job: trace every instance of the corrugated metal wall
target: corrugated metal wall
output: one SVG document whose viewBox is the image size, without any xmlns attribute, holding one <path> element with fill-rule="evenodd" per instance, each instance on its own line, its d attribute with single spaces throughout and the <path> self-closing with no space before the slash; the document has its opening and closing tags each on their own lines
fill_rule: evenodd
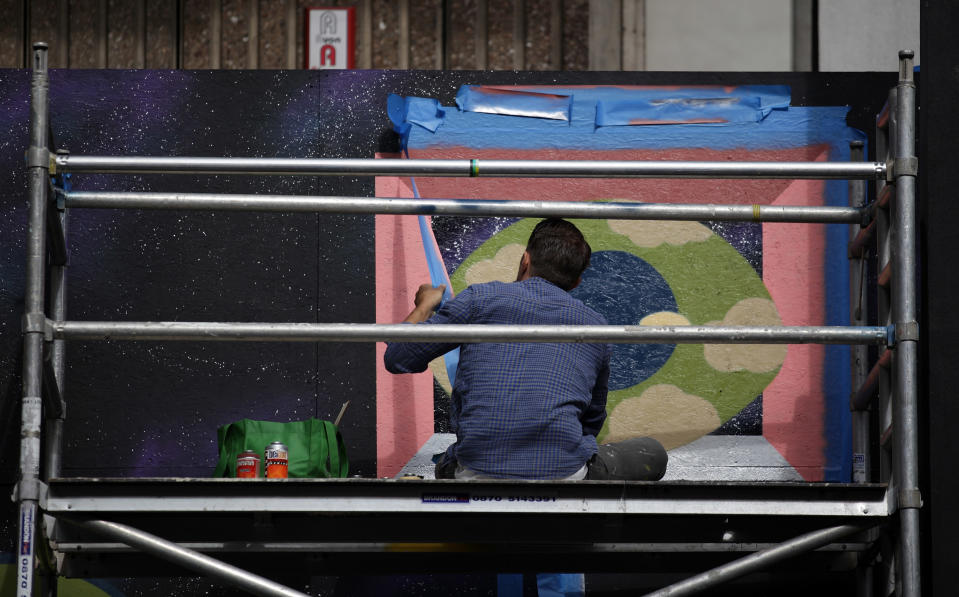
<svg viewBox="0 0 959 597">
<path fill-rule="evenodd" d="M 619 59 L 626 68 L 642 68 L 633 52 L 622 58 L 621 48 L 637 35 L 636 19 L 641 17 L 643 0 L 185 0 L 0 0 L 0 67 L 24 68 L 32 41 L 48 41 L 51 68 L 254 69 L 303 68 L 304 9 L 313 6 L 356 6 L 357 28 L 356 64 L 358 68 L 391 69 L 475 69 L 578 70 L 615 67 Z M 613 62 L 590 61 L 590 30 L 594 31 L 594 43 L 614 41 Z M 623 35 L 608 35 L 618 27 Z"/>
</svg>

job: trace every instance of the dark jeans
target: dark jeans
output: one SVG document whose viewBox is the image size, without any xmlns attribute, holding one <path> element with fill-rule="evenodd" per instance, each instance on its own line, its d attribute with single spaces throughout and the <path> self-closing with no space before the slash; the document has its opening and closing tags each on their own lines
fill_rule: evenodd
<svg viewBox="0 0 959 597">
<path fill-rule="evenodd" d="M 668 458 L 666 450 L 657 440 L 647 437 L 626 439 L 620 442 L 600 445 L 597 452 L 587 464 L 587 480 L 659 480 L 665 475 Z M 437 463 L 435 469 L 435 479 L 454 479 L 457 466 L 456 460 L 444 456 Z"/>
</svg>

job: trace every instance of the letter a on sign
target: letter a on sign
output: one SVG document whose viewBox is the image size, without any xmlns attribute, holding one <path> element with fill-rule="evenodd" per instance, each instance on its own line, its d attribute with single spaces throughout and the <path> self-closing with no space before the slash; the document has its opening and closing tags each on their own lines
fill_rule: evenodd
<svg viewBox="0 0 959 597">
<path fill-rule="evenodd" d="M 336 68 L 336 48 L 332 45 L 327 44 L 321 47 L 320 54 L 320 68 Z"/>
<path fill-rule="evenodd" d="M 354 8 L 317 7 L 307 9 L 306 67 L 310 69 L 354 69 L 355 28 L 354 30 Z"/>
</svg>

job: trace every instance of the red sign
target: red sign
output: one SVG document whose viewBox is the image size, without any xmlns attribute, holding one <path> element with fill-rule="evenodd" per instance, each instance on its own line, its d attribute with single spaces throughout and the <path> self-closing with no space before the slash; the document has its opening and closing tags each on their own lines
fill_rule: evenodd
<svg viewBox="0 0 959 597">
<path fill-rule="evenodd" d="M 313 7 L 306 9 L 306 36 L 305 61 L 307 69 L 354 69 L 355 31 L 354 8 Z"/>
</svg>

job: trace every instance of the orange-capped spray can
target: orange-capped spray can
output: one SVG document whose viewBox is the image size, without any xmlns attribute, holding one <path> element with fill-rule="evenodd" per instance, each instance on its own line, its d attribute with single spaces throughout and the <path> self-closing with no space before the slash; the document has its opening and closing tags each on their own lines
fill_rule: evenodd
<svg viewBox="0 0 959 597">
<path fill-rule="evenodd" d="M 260 457 L 254 450 L 247 450 L 238 454 L 236 465 L 236 478 L 257 478 L 259 474 Z"/>
<path fill-rule="evenodd" d="M 272 442 L 265 450 L 265 469 L 267 478 L 288 478 L 289 451 L 287 446 L 281 442 Z"/>
</svg>

